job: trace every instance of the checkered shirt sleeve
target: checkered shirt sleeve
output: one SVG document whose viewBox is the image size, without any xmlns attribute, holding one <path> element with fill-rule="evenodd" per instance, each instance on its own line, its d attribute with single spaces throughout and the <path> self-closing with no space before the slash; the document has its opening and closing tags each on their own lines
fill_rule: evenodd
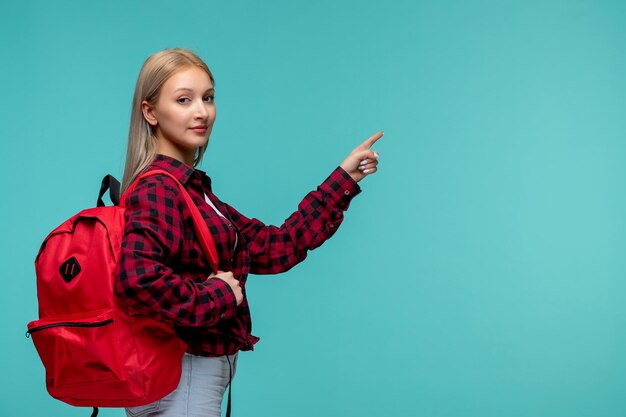
<svg viewBox="0 0 626 417">
<path fill-rule="evenodd" d="M 181 262 L 181 257 L 187 256 L 182 249 L 182 241 L 184 234 L 184 226 L 181 217 L 181 199 L 177 197 L 179 189 L 171 179 L 160 175 L 142 180 L 127 199 L 127 207 L 125 211 L 125 226 L 118 278 L 115 285 L 115 292 L 133 307 L 141 312 L 174 325 L 192 327 L 215 325 L 219 320 L 231 318 L 236 314 L 236 301 L 234 293 L 227 283 L 219 279 L 207 279 L 206 274 L 199 273 L 195 276 L 183 276 L 176 273 L 176 265 Z"/>
<path fill-rule="evenodd" d="M 248 247 L 251 261 L 250 272 L 254 274 L 275 274 L 286 271 L 305 259 L 308 251 L 316 248 L 333 235 L 342 222 L 344 217 L 343 212 L 348 209 L 350 202 L 361 190 L 357 183 L 341 167 L 337 167 L 323 183 L 315 190 L 308 193 L 300 203 L 297 210 L 280 226 L 267 226 L 258 219 L 246 217 L 231 207 L 227 205 L 230 216 L 245 239 Z"/>
</svg>

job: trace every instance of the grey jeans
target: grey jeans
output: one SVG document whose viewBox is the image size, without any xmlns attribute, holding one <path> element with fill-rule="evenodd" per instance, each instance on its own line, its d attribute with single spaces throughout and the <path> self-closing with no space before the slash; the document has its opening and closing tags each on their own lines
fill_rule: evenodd
<svg viewBox="0 0 626 417">
<path fill-rule="evenodd" d="M 183 358 L 181 380 L 176 390 L 160 400 L 144 406 L 126 408 L 126 416 L 131 417 L 220 417 L 222 400 L 229 381 L 229 371 L 232 367 L 233 378 L 235 373 L 238 354 L 215 357 L 203 357 L 185 354 Z"/>
</svg>

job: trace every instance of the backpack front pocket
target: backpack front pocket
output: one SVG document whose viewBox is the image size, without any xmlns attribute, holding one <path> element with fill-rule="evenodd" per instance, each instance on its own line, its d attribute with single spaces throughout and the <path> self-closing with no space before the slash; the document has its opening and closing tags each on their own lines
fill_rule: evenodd
<svg viewBox="0 0 626 417">
<path fill-rule="evenodd" d="M 28 323 L 28 333 L 31 337 L 46 369 L 46 381 L 49 388 L 75 384 L 87 384 L 110 381 L 123 380 L 126 376 L 122 374 L 121 359 L 112 354 L 120 350 L 114 345 L 120 343 L 114 324 L 112 310 L 101 310 L 93 312 L 79 314 L 50 317 Z"/>
</svg>

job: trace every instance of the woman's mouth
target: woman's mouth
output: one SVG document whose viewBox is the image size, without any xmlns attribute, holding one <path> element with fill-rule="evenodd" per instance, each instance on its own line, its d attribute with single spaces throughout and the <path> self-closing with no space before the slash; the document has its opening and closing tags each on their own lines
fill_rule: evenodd
<svg viewBox="0 0 626 417">
<path fill-rule="evenodd" d="M 196 126 L 191 128 L 191 130 L 198 134 L 204 134 L 207 132 L 208 128 L 208 126 L 204 125 L 199 125 L 201 126 Z"/>
</svg>

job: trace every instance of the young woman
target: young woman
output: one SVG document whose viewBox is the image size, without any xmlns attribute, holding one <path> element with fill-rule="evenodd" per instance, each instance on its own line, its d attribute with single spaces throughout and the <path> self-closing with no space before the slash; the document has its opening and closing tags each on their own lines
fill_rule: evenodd
<svg viewBox="0 0 626 417">
<path fill-rule="evenodd" d="M 307 252 L 319 246 L 337 230 L 352 198 L 361 192 L 357 182 L 377 171 L 378 154 L 369 148 L 382 136 L 382 132 L 375 134 L 351 152 L 319 187 L 305 196 L 298 208 L 280 227 L 264 225 L 261 221 L 244 216 L 213 194 L 211 180 L 204 172 L 194 168 L 199 164 L 206 149 L 216 115 L 214 79 L 207 65 L 192 52 L 182 49 L 169 49 L 154 54 L 145 61 L 138 78 L 133 101 L 126 163 L 122 187 L 124 191 L 144 170 L 163 169 L 173 174 L 184 186 L 198 207 L 212 234 L 219 257 L 219 273 L 207 275 L 211 268 L 196 238 L 189 210 L 182 202 L 175 182 L 169 177 L 158 175 L 143 179 L 126 199 L 125 228 L 116 293 L 135 309 L 172 325 L 189 347 L 184 357 L 181 381 L 177 389 L 156 403 L 127 409 L 127 416 L 220 416 L 222 397 L 236 366 L 238 352 L 252 349 L 259 339 L 251 334 L 251 319 L 244 288 L 248 273 L 273 274 L 286 271 L 306 258 Z"/>
</svg>

